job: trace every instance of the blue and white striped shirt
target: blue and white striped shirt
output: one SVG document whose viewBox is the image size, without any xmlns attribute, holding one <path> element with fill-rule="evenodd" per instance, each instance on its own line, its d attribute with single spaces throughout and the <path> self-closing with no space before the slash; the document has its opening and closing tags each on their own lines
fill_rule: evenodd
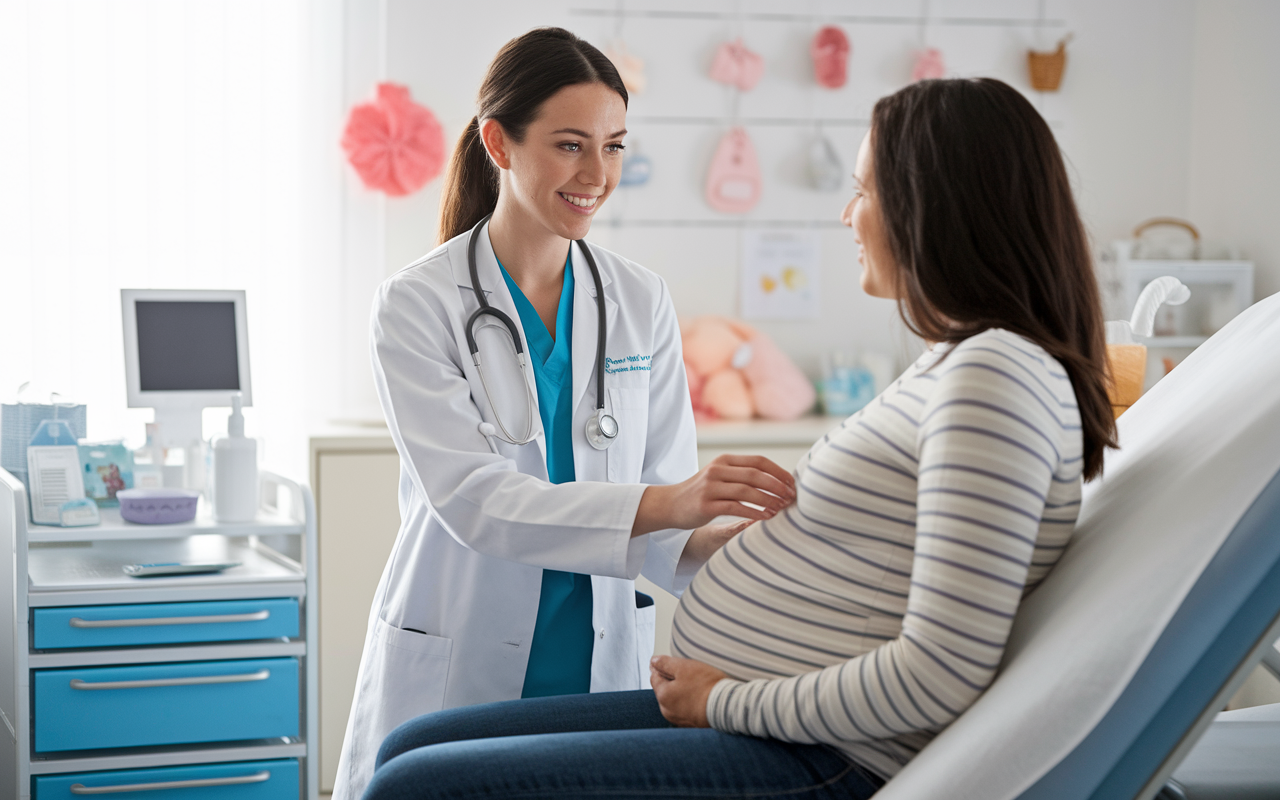
<svg viewBox="0 0 1280 800">
<path fill-rule="evenodd" d="M 1081 498 L 1082 434 L 1074 390 L 1061 365 L 1038 346 L 1008 331 L 993 328 L 953 346 L 939 346 L 926 353 L 874 402 L 815 444 L 797 469 L 798 500 L 772 520 L 751 526 L 709 560 L 683 595 L 674 620 L 673 652 L 712 664 L 731 676 L 714 687 L 706 711 L 715 729 L 797 742 L 831 744 L 882 776 L 890 777 L 975 700 L 994 678 L 1019 601 L 1055 564 L 1071 536 Z"/>
</svg>

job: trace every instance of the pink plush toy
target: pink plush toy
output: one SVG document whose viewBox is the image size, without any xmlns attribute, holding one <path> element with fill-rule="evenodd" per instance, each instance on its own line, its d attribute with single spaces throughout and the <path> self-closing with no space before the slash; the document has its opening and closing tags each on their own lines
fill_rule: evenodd
<svg viewBox="0 0 1280 800">
<path fill-rule="evenodd" d="M 699 419 L 719 418 L 741 420 L 755 416 L 777 420 L 795 419 L 813 407 L 816 392 L 805 376 L 776 345 L 763 334 L 738 321 L 716 316 L 704 316 L 682 322 L 683 354 L 695 415 Z"/>
</svg>

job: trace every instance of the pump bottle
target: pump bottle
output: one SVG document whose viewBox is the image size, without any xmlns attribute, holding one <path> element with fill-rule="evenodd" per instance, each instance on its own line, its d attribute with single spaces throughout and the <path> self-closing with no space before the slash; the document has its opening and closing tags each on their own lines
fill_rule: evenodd
<svg viewBox="0 0 1280 800">
<path fill-rule="evenodd" d="M 217 437 L 212 444 L 213 466 L 213 519 L 219 522 L 252 522 L 256 516 L 258 504 L 257 440 L 244 437 L 244 419 L 242 413 L 242 396 L 237 393 L 232 396 L 232 412 L 228 419 L 226 436 Z"/>
</svg>

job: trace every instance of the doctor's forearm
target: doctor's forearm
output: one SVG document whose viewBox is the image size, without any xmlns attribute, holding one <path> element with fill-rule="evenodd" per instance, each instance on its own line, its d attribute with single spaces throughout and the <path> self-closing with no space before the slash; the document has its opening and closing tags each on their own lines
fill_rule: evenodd
<svg viewBox="0 0 1280 800">
<path fill-rule="evenodd" d="M 673 486 L 647 486 L 641 498 L 631 532 L 632 538 L 675 526 L 668 523 L 670 516 Z"/>
<path fill-rule="evenodd" d="M 763 456 L 721 455 L 688 480 L 668 486 L 648 486 L 641 498 L 632 530 L 633 537 L 668 528 L 693 529 L 701 527 L 721 515 L 735 516 L 752 520 L 769 519 L 795 499 L 794 477 Z"/>
</svg>

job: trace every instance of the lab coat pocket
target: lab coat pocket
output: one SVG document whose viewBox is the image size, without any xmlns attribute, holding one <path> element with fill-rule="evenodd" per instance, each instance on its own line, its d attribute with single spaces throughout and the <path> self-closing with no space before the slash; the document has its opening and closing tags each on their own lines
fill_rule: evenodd
<svg viewBox="0 0 1280 800">
<path fill-rule="evenodd" d="M 649 662 L 655 652 L 656 626 L 656 606 L 652 598 L 640 592 L 636 592 L 637 607 L 636 612 L 637 644 L 636 649 L 641 687 L 649 686 L 650 671 Z M 647 605 L 640 605 L 647 600 Z"/>
<path fill-rule="evenodd" d="M 379 745 L 391 731 L 408 720 L 443 708 L 453 642 L 449 639 L 396 627 L 378 618 L 370 643 L 369 660 L 361 674 L 354 728 L 358 733 L 354 746 L 365 751 L 352 753 L 352 769 L 372 769 Z"/>
<path fill-rule="evenodd" d="M 608 481 L 614 483 L 641 483 L 647 439 L 648 405 L 649 397 L 647 387 L 608 388 L 609 413 L 615 417 L 619 427 L 618 437 L 607 451 Z"/>
</svg>

